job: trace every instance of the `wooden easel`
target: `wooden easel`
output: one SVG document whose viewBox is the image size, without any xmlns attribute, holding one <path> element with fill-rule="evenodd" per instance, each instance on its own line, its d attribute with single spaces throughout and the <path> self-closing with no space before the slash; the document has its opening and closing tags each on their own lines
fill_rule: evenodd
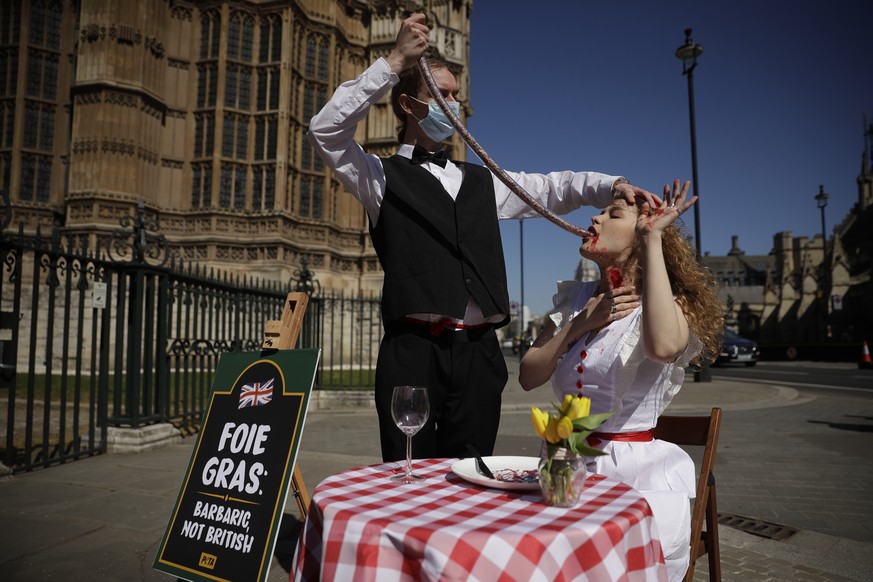
<svg viewBox="0 0 873 582">
<path fill-rule="evenodd" d="M 287 295 L 282 315 L 280 320 L 267 320 L 264 329 L 264 339 L 261 348 L 267 350 L 280 349 L 291 349 L 296 345 L 308 302 L 309 296 L 302 292 L 292 292 Z M 310 496 L 300 473 L 299 466 L 295 463 L 291 480 L 292 491 L 303 521 L 306 518 L 310 501 Z"/>
</svg>

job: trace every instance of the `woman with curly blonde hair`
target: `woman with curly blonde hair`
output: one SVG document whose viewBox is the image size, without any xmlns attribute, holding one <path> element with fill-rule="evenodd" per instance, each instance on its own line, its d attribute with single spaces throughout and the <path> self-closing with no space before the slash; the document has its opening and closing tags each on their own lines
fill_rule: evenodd
<svg viewBox="0 0 873 582">
<path fill-rule="evenodd" d="M 653 439 L 651 430 L 683 383 L 687 365 L 716 355 L 723 327 L 722 308 L 716 293 L 717 285 L 710 273 L 699 264 L 693 249 L 674 222 L 697 201 L 697 197 L 687 198 L 689 184 L 665 186 L 663 202 L 655 209 L 646 201 L 634 205 L 618 199 L 592 220 L 591 236 L 584 239 L 579 252 L 599 265 L 601 280 L 588 282 L 560 282 L 548 323 L 522 360 L 519 379 L 524 390 L 532 390 L 551 379 L 555 393 L 562 401 L 565 394 L 583 395 L 591 399 L 591 413 L 614 412 L 588 442 L 608 454 L 587 459 L 590 471 L 615 477 L 641 491 L 652 506 L 671 580 L 682 580 L 689 564 L 690 500 L 696 494 L 694 463 L 682 449 L 671 443 Z"/>
</svg>

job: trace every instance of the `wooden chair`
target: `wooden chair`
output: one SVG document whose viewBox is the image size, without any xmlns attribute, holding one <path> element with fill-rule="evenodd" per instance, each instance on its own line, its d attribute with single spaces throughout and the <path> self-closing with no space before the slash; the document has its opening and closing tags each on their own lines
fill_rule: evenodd
<svg viewBox="0 0 873 582">
<path fill-rule="evenodd" d="M 709 577 L 711 581 L 721 581 L 721 576 L 715 479 L 712 472 L 714 464 L 722 416 L 722 409 L 715 407 L 709 416 L 660 416 L 657 427 L 652 431 L 655 438 L 671 442 L 681 446 L 703 446 L 704 448 L 691 520 L 690 563 L 684 582 L 692 582 L 697 560 L 707 553 L 709 566 Z"/>
</svg>

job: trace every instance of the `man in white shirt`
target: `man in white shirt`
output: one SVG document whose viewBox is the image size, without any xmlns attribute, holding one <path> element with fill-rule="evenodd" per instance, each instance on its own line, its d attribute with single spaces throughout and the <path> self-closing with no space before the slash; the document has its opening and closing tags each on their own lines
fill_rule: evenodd
<svg viewBox="0 0 873 582">
<path fill-rule="evenodd" d="M 368 213 L 371 236 L 385 275 L 382 300 L 384 334 L 376 368 L 376 403 L 384 461 L 406 458 L 406 438 L 391 419 L 391 394 L 395 385 L 427 386 L 432 410 L 426 425 L 413 440 L 413 456 L 419 458 L 468 456 L 466 445 L 472 445 L 484 456 L 493 452 L 500 415 L 501 394 L 507 379 L 507 369 L 494 330 L 509 321 L 508 293 L 498 220 L 537 215 L 492 173 L 481 166 L 431 156 L 454 131 L 431 97 L 416 65 L 427 47 L 429 30 L 421 13 L 404 20 L 390 56 L 378 59 L 356 79 L 342 84 L 321 111 L 311 119 L 308 138 L 342 184 L 360 201 Z M 568 171 L 545 174 L 509 174 L 548 209 L 561 215 L 584 205 L 607 207 L 614 197 L 652 199 L 652 194 L 629 184 L 624 178 L 597 173 Z M 357 124 L 367 116 L 370 106 L 392 89 L 392 106 L 401 123 L 398 154 L 387 159 L 368 154 L 354 140 Z M 435 82 L 450 106 L 457 107 L 458 82 L 444 64 L 430 62 Z"/>
</svg>

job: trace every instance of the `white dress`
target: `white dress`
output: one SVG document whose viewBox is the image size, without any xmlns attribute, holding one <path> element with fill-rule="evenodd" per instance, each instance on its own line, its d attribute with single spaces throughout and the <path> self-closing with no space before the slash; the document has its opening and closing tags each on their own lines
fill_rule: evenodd
<svg viewBox="0 0 873 582">
<path fill-rule="evenodd" d="M 605 327 L 592 339 L 586 334 L 559 360 L 552 378 L 554 392 L 561 402 L 565 394 L 581 394 L 591 398 L 591 413 L 615 412 L 598 430 L 605 432 L 637 432 L 654 428 L 658 418 L 681 387 L 688 363 L 702 348 L 701 342 L 692 334 L 685 350 L 675 362 L 665 364 L 647 359 L 641 342 L 642 308 L 638 307 L 632 314 Z M 682 580 L 689 562 L 690 520 L 690 499 L 695 496 L 696 481 L 693 461 L 679 446 L 665 441 L 655 440 L 647 442 L 606 441 L 601 448 L 607 455 L 588 458 L 588 470 L 616 478 L 642 492 L 652 508 L 667 564 L 670 580 Z M 596 292 L 599 282 L 558 282 L 558 292 L 553 299 L 555 309 L 550 316 L 558 329 L 570 322 Z"/>
</svg>

